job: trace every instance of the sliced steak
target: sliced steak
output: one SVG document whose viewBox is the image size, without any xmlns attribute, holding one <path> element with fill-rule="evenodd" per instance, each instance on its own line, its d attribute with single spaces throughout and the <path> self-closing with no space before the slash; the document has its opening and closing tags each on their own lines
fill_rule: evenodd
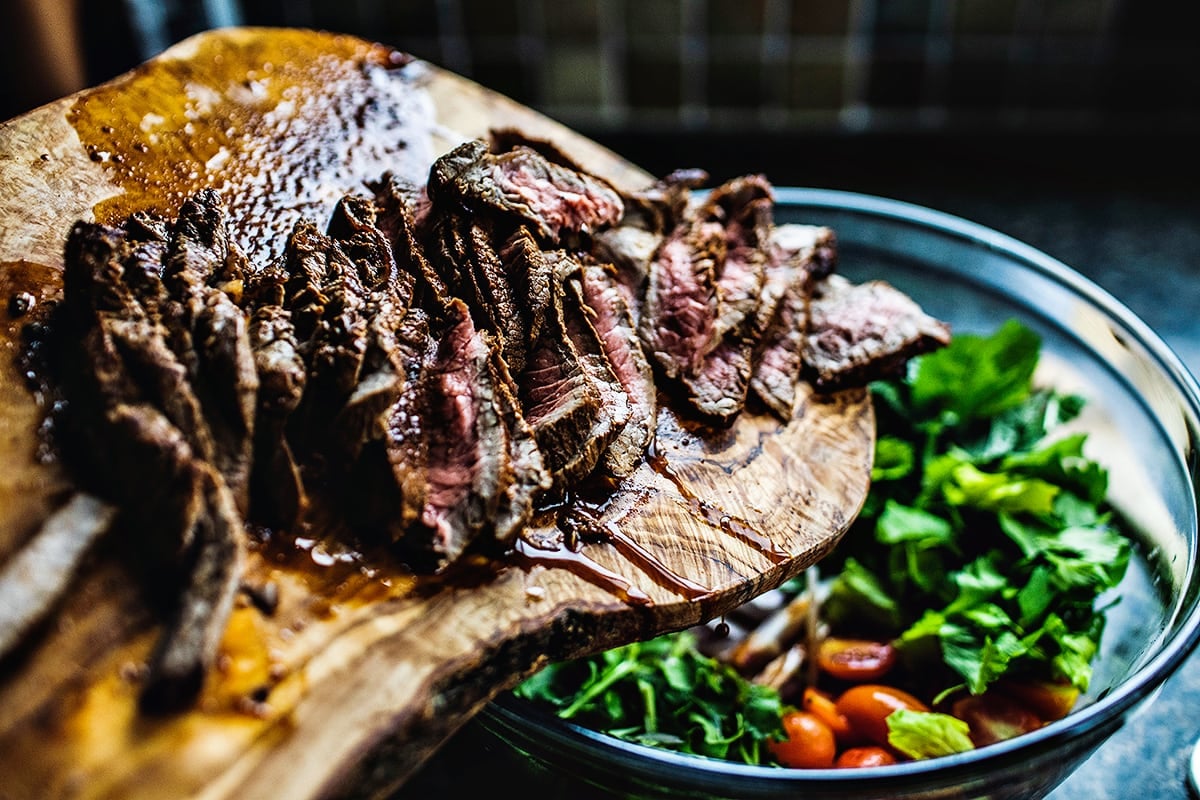
<svg viewBox="0 0 1200 800">
<path fill-rule="evenodd" d="M 783 421 L 791 420 L 795 399 L 795 387 L 801 376 L 805 335 L 808 329 L 809 301 L 816 281 L 827 276 L 836 264 L 836 239 L 832 229 L 817 226 L 790 224 L 776 227 L 771 236 L 771 260 L 768 265 L 757 327 L 762 331 L 751 387 L 755 394 Z"/>
<path fill-rule="evenodd" d="M 560 467 L 559 474 L 565 481 L 576 482 L 592 472 L 611 443 L 621 432 L 630 419 L 630 402 L 622 384 L 615 375 L 606 352 L 606 347 L 593 323 L 593 317 L 583 299 L 580 284 L 582 267 L 578 260 L 560 249 L 546 254 L 553 270 L 554 313 L 559 316 L 561 325 L 579 358 L 579 364 L 587 380 L 595 387 L 599 401 L 598 413 L 583 443 L 566 463 Z"/>
<path fill-rule="evenodd" d="M 661 245 L 651 266 L 639 323 L 639 336 L 646 351 L 669 378 L 698 374 L 705 356 L 721 342 L 717 322 L 721 310 L 717 289 L 717 269 L 724 262 L 726 245 L 723 227 L 719 223 L 698 221 L 677 228 Z"/>
<path fill-rule="evenodd" d="M 251 514 L 255 519 L 268 525 L 288 528 L 298 519 L 308 502 L 299 467 L 285 434 L 288 420 L 300 403 L 307 377 L 307 367 L 301 356 L 290 313 L 277 304 L 268 304 L 255 309 L 248 326 L 259 382 L 256 405 L 254 458 L 251 476 Z"/>
<path fill-rule="evenodd" d="M 455 299 L 446 306 L 446 326 L 428 374 L 428 429 L 438 432 L 428 440 L 427 493 L 418 526 L 409 529 L 401 543 L 416 563 L 440 568 L 459 557 L 469 545 L 492 527 L 502 493 L 511 481 L 511 469 L 507 457 L 507 433 L 496 406 L 492 348 L 476 328 L 464 303 Z"/>
<path fill-rule="evenodd" d="M 951 331 L 946 324 L 926 314 L 911 298 L 883 281 L 871 281 L 856 285 L 837 275 L 831 275 L 818 285 L 810 306 L 810 326 L 805 340 L 804 367 L 815 387 L 826 391 L 851 386 L 860 386 L 876 379 L 895 376 L 911 358 L 948 344 Z"/>
<path fill-rule="evenodd" d="M 623 390 L 629 407 L 629 418 L 603 454 L 603 468 L 614 477 L 623 477 L 631 473 L 641 462 L 656 426 L 657 410 L 657 396 L 651 368 L 642 350 L 634 322 L 618 282 L 611 271 L 600 265 L 585 265 L 577 278 L 568 282 L 568 289 L 575 292 L 581 307 L 588 309 L 588 317 L 602 344 L 608 364 Z"/>
<path fill-rule="evenodd" d="M 436 356 L 437 344 L 431 336 L 428 316 L 422 309 L 410 309 L 395 332 L 396 360 L 401 366 L 401 383 L 398 398 L 384 413 L 382 436 L 363 444 L 347 484 L 348 507 L 356 524 L 364 529 L 381 531 L 389 540 L 400 543 L 403 550 L 420 554 L 426 553 L 425 544 L 406 539 L 424 512 L 429 492 L 427 475 L 430 442 L 439 433 L 431 427 L 430 404 L 431 382 L 427 374 Z"/>
<path fill-rule="evenodd" d="M 591 232 L 618 222 L 624 212 L 620 195 L 604 182 L 591 176 L 549 161 L 533 149 L 523 146 L 495 155 L 489 153 L 486 142 L 475 140 L 466 142 L 437 160 L 430 173 L 428 192 L 433 205 L 454 214 L 456 208 L 476 213 L 497 213 L 528 225 L 544 241 L 559 242 L 564 233 Z"/>
<path fill-rule="evenodd" d="M 244 316 L 228 292 L 232 290 L 241 296 L 247 261 L 230 232 L 226 210 L 215 192 L 205 189 L 185 202 L 169 234 L 162 279 L 178 311 L 178 326 L 188 338 L 176 341 L 176 351 L 188 369 L 188 377 L 200 401 L 214 441 L 213 463 L 222 475 L 244 513 L 248 505 L 249 480 L 253 451 L 253 427 L 258 381 Z M 190 339 L 191 353 L 178 351 Z"/>
</svg>

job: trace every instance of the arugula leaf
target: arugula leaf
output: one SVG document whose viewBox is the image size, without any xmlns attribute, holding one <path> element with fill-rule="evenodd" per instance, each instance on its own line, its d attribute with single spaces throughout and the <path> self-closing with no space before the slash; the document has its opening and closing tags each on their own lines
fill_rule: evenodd
<svg viewBox="0 0 1200 800">
<path fill-rule="evenodd" d="M 772 763 L 766 741 L 781 738 L 783 706 L 776 690 L 746 681 L 730 666 L 699 653 L 693 633 L 686 631 L 615 649 L 587 658 L 548 666 L 515 688 L 516 695 L 552 707 L 559 716 L 628 741 L 716 758 L 734 758 L 749 764 Z"/>
<path fill-rule="evenodd" d="M 889 714 L 886 720 L 888 728 L 888 744 L 914 759 L 927 759 L 971 750 L 975 748 L 969 736 L 969 725 L 965 722 L 947 714 L 900 709 Z"/>
</svg>

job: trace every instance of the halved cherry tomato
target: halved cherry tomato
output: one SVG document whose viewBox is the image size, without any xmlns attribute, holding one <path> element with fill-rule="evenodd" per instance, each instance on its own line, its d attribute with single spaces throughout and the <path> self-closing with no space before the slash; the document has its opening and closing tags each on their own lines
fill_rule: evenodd
<svg viewBox="0 0 1200 800">
<path fill-rule="evenodd" d="M 784 715 L 782 722 L 787 739 L 772 742 L 768 745 L 780 763 L 787 767 L 796 768 L 828 768 L 833 766 L 836 749 L 834 735 L 831 728 L 815 715 L 804 711 L 793 711 Z"/>
<path fill-rule="evenodd" d="M 896 662 L 896 652 L 894 647 L 887 643 L 865 640 L 828 637 L 822 641 L 818 649 L 817 662 L 820 669 L 836 679 L 856 683 L 875 681 L 887 674 Z"/>
<path fill-rule="evenodd" d="M 1074 707 L 1080 695 L 1080 691 L 1070 684 L 1045 681 L 1013 681 L 1005 680 L 997 683 L 995 687 L 998 691 L 1013 698 L 1036 713 L 1045 721 L 1053 721 L 1065 717 Z"/>
<path fill-rule="evenodd" d="M 954 702 L 952 706 L 952 714 L 970 725 L 970 737 L 976 746 L 980 747 L 1013 738 L 1040 728 L 1044 723 L 1035 713 L 1012 698 L 998 693 L 989 692 L 976 696 L 968 696 Z"/>
<path fill-rule="evenodd" d="M 851 768 L 884 766 L 897 763 L 896 758 L 887 750 L 881 747 L 873 746 L 863 746 L 850 748 L 842 752 L 835 761 L 835 766 L 839 768 Z"/>
<path fill-rule="evenodd" d="M 802 699 L 802 706 L 804 710 L 815 715 L 828 725 L 833 732 L 837 743 L 840 747 L 846 747 L 858 743 L 849 722 L 846 717 L 837 710 L 834 699 L 830 695 L 812 686 L 804 688 Z"/>
<path fill-rule="evenodd" d="M 835 707 L 848 721 L 853 731 L 876 745 L 888 746 L 888 728 L 886 720 L 889 715 L 898 709 L 929 711 L 928 707 L 909 693 L 891 687 L 874 684 L 862 684 L 848 689 L 837 699 Z"/>
</svg>

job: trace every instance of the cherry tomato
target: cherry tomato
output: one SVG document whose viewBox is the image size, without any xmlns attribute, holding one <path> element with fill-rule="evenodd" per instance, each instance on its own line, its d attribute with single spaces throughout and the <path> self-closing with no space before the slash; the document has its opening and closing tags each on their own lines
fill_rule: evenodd
<svg viewBox="0 0 1200 800">
<path fill-rule="evenodd" d="M 989 692 L 981 695 L 965 697 L 953 703 L 952 714 L 970 725 L 970 736 L 975 745 L 979 747 L 1005 740 L 1040 728 L 1044 723 L 1034 712 L 1011 698 L 997 693 Z"/>
<path fill-rule="evenodd" d="M 1045 721 L 1053 721 L 1065 717 L 1074 707 L 1081 692 L 1070 684 L 1045 681 L 1001 681 L 996 684 L 996 689 L 1003 694 L 1013 697 L 1020 703 L 1036 713 Z"/>
<path fill-rule="evenodd" d="M 835 704 L 838 712 L 845 716 L 854 732 L 872 743 L 883 746 L 888 746 L 888 729 L 886 720 L 889 715 L 898 709 L 929 711 L 928 707 L 910 694 L 901 690 L 877 684 L 862 684 L 848 689 L 839 696 Z"/>
<path fill-rule="evenodd" d="M 881 747 L 873 746 L 863 746 L 850 748 L 841 753 L 835 761 L 835 767 L 842 768 L 877 767 L 898 763 L 896 759 L 888 750 Z"/>
<path fill-rule="evenodd" d="M 896 662 L 896 650 L 891 644 L 865 640 L 830 637 L 823 640 L 818 648 L 817 663 L 822 671 L 839 680 L 857 683 L 875 681 L 887 674 Z"/>
<path fill-rule="evenodd" d="M 849 722 L 844 715 L 838 712 L 834 699 L 828 694 L 811 686 L 804 689 L 802 697 L 802 706 L 804 710 L 815 715 L 828 725 L 833 732 L 838 745 L 844 747 L 858 743 Z"/>
<path fill-rule="evenodd" d="M 828 768 L 833 766 L 836 747 L 833 731 L 815 715 L 804 711 L 793 711 L 784 715 L 782 722 L 787 739 L 771 742 L 769 746 L 772 752 L 782 765 L 793 768 Z"/>
</svg>

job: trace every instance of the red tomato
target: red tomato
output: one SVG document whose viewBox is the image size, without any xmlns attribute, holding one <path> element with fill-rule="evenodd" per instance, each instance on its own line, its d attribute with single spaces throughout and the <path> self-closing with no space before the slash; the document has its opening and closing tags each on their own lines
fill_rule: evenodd
<svg viewBox="0 0 1200 800">
<path fill-rule="evenodd" d="M 952 714 L 970 725 L 970 736 L 975 745 L 979 747 L 1005 740 L 1040 728 L 1044 723 L 1036 714 L 1013 699 L 997 693 L 988 692 L 982 695 L 965 697 L 955 702 L 952 707 Z"/>
<path fill-rule="evenodd" d="M 889 715 L 898 709 L 929 711 L 928 707 L 918 699 L 901 690 L 877 684 L 862 684 L 846 690 L 836 701 L 836 708 L 848 721 L 854 732 L 876 745 L 888 746 L 888 730 L 886 720 Z"/>
<path fill-rule="evenodd" d="M 1022 705 L 1035 712 L 1045 721 L 1053 721 L 1065 717 L 1074 707 L 1081 692 L 1070 684 L 1041 681 L 1005 681 L 997 682 L 996 689 L 1001 693 L 1014 698 Z"/>
<path fill-rule="evenodd" d="M 848 746 L 856 743 L 850 724 L 844 715 L 837 711 L 834 699 L 826 693 L 810 686 L 804 689 L 803 694 L 802 705 L 804 710 L 815 715 L 828 725 L 831 729 L 839 746 Z"/>
<path fill-rule="evenodd" d="M 835 766 L 840 768 L 879 767 L 897 763 L 896 758 L 886 749 L 875 746 L 851 747 L 839 755 L 835 762 Z"/>
<path fill-rule="evenodd" d="M 771 742 L 769 746 L 772 752 L 782 765 L 793 768 L 828 768 L 833 766 L 836 747 L 833 731 L 823 721 L 813 714 L 803 711 L 793 711 L 784 715 L 782 722 L 787 739 Z"/>
<path fill-rule="evenodd" d="M 823 640 L 818 649 L 817 662 L 820 669 L 836 679 L 850 682 L 859 683 L 878 680 L 891 670 L 896 660 L 896 652 L 893 646 L 887 643 L 864 640 L 829 637 Z"/>
</svg>

